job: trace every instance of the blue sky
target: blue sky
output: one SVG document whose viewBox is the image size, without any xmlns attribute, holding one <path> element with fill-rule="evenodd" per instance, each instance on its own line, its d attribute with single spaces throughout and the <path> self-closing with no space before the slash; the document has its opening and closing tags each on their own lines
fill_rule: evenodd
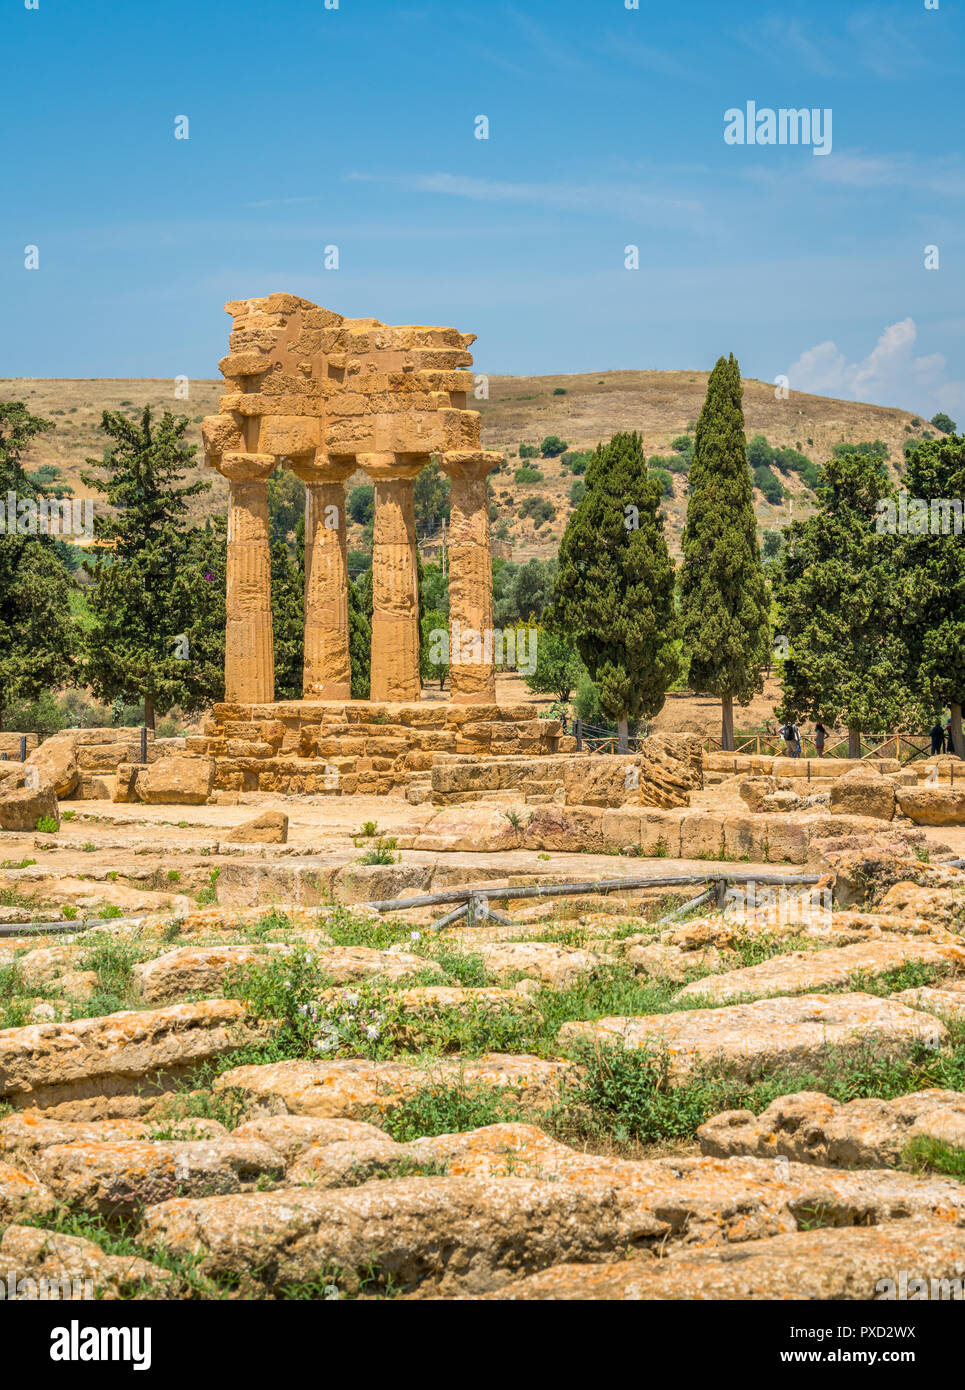
<svg viewBox="0 0 965 1390">
<path fill-rule="evenodd" d="M 705 368 L 734 350 L 747 377 L 789 376 L 790 387 L 965 418 L 965 208 L 963 0 L 896 0 L 892 3 L 726 3 L 605 0 L 340 0 L 336 10 L 319 0 L 190 0 L 165 6 L 107 0 L 2 0 L 4 176 L 0 215 L 0 376 L 213 376 L 227 343 L 224 301 L 288 289 L 351 316 L 454 325 L 477 334 L 477 370 L 523 374 L 638 368 Z M 823 157 L 800 145 L 726 145 L 724 112 L 746 106 L 831 109 L 832 150 Z M 39 269 L 24 269 L 25 246 L 39 247 Z M 339 247 L 339 269 L 324 269 L 324 248 Z M 174 139 L 176 116 L 188 116 L 190 139 Z M 924 269 L 927 245 L 938 246 L 940 269 Z M 626 246 L 639 247 L 639 270 L 624 268 Z M 476 116 L 489 117 L 490 139 L 475 139 Z"/>
</svg>

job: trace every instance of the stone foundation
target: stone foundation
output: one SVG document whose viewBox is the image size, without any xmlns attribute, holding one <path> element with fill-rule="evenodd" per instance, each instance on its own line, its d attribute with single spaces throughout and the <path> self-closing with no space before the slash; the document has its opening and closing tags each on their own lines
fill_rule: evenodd
<svg viewBox="0 0 965 1390">
<path fill-rule="evenodd" d="M 27 737 L 27 753 L 32 752 L 38 745 L 38 738 L 35 733 L 23 734 L 16 732 L 0 732 L 0 755 L 6 755 L 6 761 L 20 761 L 21 739 Z"/>
<path fill-rule="evenodd" d="M 427 784 L 436 759 L 445 760 L 455 755 L 538 757 L 575 751 L 575 740 L 563 736 L 559 720 L 535 719 L 533 706 L 457 705 L 440 702 L 320 702 L 304 700 L 266 704 L 217 704 L 202 736 L 187 739 L 186 752 L 215 760 L 214 792 L 268 792 L 284 794 L 387 795 L 422 781 Z"/>
<path fill-rule="evenodd" d="M 558 804 L 615 808 L 629 805 L 670 808 L 690 806 L 690 793 L 703 787 L 700 742 L 694 735 L 654 735 L 648 738 L 637 753 L 626 755 L 592 755 L 581 753 L 566 757 L 484 758 L 454 757 L 437 759 L 430 773 L 432 802 L 439 806 L 486 800 L 510 791 L 528 805 Z"/>
</svg>

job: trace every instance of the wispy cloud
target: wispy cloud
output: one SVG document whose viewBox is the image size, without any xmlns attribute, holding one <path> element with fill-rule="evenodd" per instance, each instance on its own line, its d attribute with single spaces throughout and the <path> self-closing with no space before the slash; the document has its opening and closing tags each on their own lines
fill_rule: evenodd
<svg viewBox="0 0 965 1390">
<path fill-rule="evenodd" d="M 899 79 L 918 72 L 928 65 L 914 39 L 923 32 L 919 24 L 928 22 L 929 17 L 920 6 L 909 13 L 893 8 L 856 11 L 837 32 L 825 26 L 808 29 L 801 20 L 772 16 L 752 24 L 744 24 L 737 31 L 737 38 L 750 50 L 777 67 L 782 67 L 790 60 L 814 75 L 829 78 L 847 77 L 862 68 L 884 79 Z"/>
<path fill-rule="evenodd" d="M 792 58 L 808 71 L 820 76 L 833 77 L 841 75 L 841 70 L 829 51 L 827 33 L 822 33 L 820 40 L 809 36 L 800 20 L 771 16 L 759 22 L 742 26 L 736 33 L 740 41 L 758 55 L 778 65 L 785 63 L 788 58 Z"/>
<path fill-rule="evenodd" d="M 350 181 L 389 184 L 411 192 L 441 195 L 494 204 L 509 203 L 528 204 L 574 212 L 596 212 L 605 208 L 654 214 L 661 213 L 694 216 L 703 212 L 703 204 L 698 200 L 659 193 L 648 193 L 624 184 L 591 183 L 575 184 L 533 181 L 501 181 L 442 172 L 399 175 L 378 175 L 355 172 L 347 176 Z"/>
<path fill-rule="evenodd" d="M 952 198 L 965 197 L 965 160 L 959 155 L 918 158 L 904 154 L 884 154 L 868 152 L 860 149 L 840 150 L 836 147 L 831 158 L 784 164 L 781 168 L 757 165 L 743 171 L 743 178 L 777 192 L 784 186 L 800 188 L 802 180 L 808 179 L 817 184 L 854 190 L 881 189 L 906 190 Z"/>
<path fill-rule="evenodd" d="M 596 46 L 596 50 L 608 59 L 626 63 L 630 66 L 678 81 L 702 81 L 702 75 L 696 68 L 661 50 L 635 40 L 628 40 L 624 35 L 611 32 L 605 35 Z"/>
<path fill-rule="evenodd" d="M 879 9 L 862 11 L 850 17 L 847 28 L 853 44 L 854 61 L 883 78 L 897 78 L 906 77 L 926 67 L 926 61 L 914 43 L 908 14 L 893 9 L 886 11 Z M 931 18 L 921 6 L 915 12 L 915 23 L 929 22 Z"/>
<path fill-rule="evenodd" d="M 506 11 L 520 36 L 539 57 L 544 64 L 563 70 L 584 72 L 589 70 L 592 66 L 578 50 L 562 45 L 555 35 L 556 31 L 547 28 L 539 24 L 531 17 L 510 6 Z"/>
</svg>

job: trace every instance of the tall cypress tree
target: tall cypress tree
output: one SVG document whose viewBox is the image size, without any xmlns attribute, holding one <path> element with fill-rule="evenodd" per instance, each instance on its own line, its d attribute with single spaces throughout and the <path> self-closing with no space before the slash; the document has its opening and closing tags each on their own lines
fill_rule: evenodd
<svg viewBox="0 0 965 1390">
<path fill-rule="evenodd" d="M 560 548 L 550 625 L 571 637 L 598 689 L 602 712 L 618 724 L 620 752 L 628 750 L 628 721 L 651 717 L 663 707 L 668 686 L 675 680 L 679 669 L 675 640 L 678 634 L 674 598 L 674 573 L 663 532 L 660 484 L 648 471 L 639 434 L 621 433 L 597 449 L 587 469 L 585 495 L 570 517 Z"/>
<path fill-rule="evenodd" d="M 962 729 L 962 707 L 965 702 L 965 546 L 960 532 L 962 500 L 965 496 L 965 435 L 949 435 L 942 439 L 920 442 L 910 454 L 904 484 L 911 498 L 928 502 L 928 526 L 911 503 L 908 533 L 900 536 L 895 548 L 901 589 L 901 608 L 905 618 L 903 639 L 908 661 L 908 682 L 921 696 L 933 717 L 947 707 L 950 711 L 953 745 L 958 757 L 965 757 Z"/>
<path fill-rule="evenodd" d="M 879 458 L 854 451 L 843 451 L 826 464 L 818 490 L 820 509 L 805 521 L 793 523 L 785 532 L 787 541 L 776 569 L 775 592 L 790 653 L 784 663 L 784 700 L 778 715 L 795 719 L 803 715 L 829 723 L 843 722 L 848 726 L 850 756 L 860 756 L 861 731 L 891 732 L 920 718 L 906 684 L 907 661 L 903 641 L 902 596 L 895 566 L 896 550 L 902 538 L 880 533 L 881 504 L 893 499 L 894 491 Z"/>
<path fill-rule="evenodd" d="M 769 602 L 757 535 L 751 474 L 747 463 L 740 370 L 735 357 L 719 358 L 709 378 L 707 394 L 696 428 L 693 460 L 690 467 L 687 519 L 682 541 L 683 561 L 680 578 L 684 644 L 690 653 L 690 684 L 696 691 L 716 695 L 722 702 L 722 747 L 730 752 L 734 746 L 733 703 L 747 704 L 763 687 L 763 671 L 770 655 Z"/>
</svg>

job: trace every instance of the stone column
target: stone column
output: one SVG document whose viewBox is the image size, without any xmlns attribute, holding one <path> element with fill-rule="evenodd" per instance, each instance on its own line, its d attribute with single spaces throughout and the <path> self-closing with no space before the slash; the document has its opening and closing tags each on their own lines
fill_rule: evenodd
<svg viewBox="0 0 965 1390">
<path fill-rule="evenodd" d="M 267 492 L 267 479 L 275 464 L 274 456 L 250 453 L 224 453 L 216 467 L 230 483 L 227 547 L 225 698 L 227 703 L 265 703 L 274 701 L 274 672 Z"/>
<path fill-rule="evenodd" d="M 358 462 L 375 484 L 372 566 L 373 601 L 370 696 L 371 701 L 418 701 L 421 697 L 417 580 L 417 554 L 412 480 L 428 461 L 428 457 L 382 453 L 358 455 Z"/>
<path fill-rule="evenodd" d="M 487 475 L 502 459 L 501 454 L 478 451 L 455 451 L 441 455 L 441 466 L 451 479 L 449 545 L 450 658 L 450 691 L 453 704 L 495 703 L 493 607 L 491 556 Z"/>
<path fill-rule="evenodd" d="M 314 461 L 293 460 L 292 470 L 306 485 L 305 538 L 305 619 L 303 693 L 305 698 L 339 701 L 351 699 L 351 674 L 349 648 L 348 583 L 345 492 L 344 483 L 354 470 L 355 463 L 334 464 L 319 454 Z"/>
</svg>

